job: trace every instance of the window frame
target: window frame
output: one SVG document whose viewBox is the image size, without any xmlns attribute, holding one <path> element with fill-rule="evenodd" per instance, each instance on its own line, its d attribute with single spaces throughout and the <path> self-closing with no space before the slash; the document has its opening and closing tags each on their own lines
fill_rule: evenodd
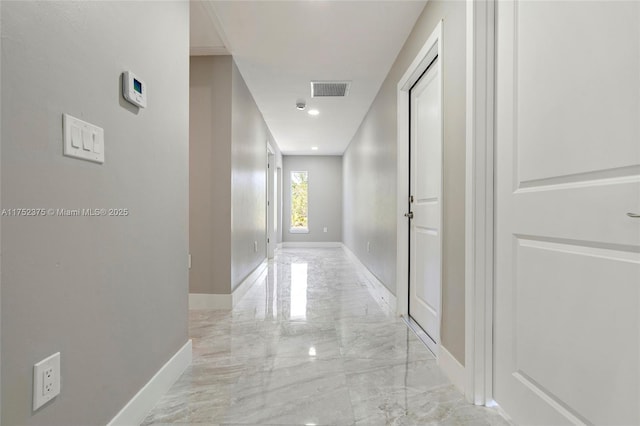
<svg viewBox="0 0 640 426">
<path fill-rule="evenodd" d="M 309 234 L 309 174 L 308 170 L 291 170 L 289 173 L 289 192 L 290 196 L 289 203 L 289 234 Z M 293 227 L 292 221 L 293 203 L 293 173 L 306 173 L 307 188 L 306 228 L 298 227 Z"/>
</svg>

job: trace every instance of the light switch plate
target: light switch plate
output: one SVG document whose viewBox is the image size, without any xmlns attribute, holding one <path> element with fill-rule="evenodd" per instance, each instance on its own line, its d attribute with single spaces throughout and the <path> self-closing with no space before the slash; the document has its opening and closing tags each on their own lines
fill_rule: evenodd
<svg viewBox="0 0 640 426">
<path fill-rule="evenodd" d="M 101 128 L 92 124 L 76 118 L 67 114 L 63 114 L 63 154 L 66 156 L 103 164 L 104 162 L 104 130 Z"/>
</svg>

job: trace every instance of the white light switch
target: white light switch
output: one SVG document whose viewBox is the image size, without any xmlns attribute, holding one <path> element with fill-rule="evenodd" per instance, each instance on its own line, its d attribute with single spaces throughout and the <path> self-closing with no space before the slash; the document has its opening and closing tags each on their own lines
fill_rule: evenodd
<svg viewBox="0 0 640 426">
<path fill-rule="evenodd" d="M 65 156 L 81 159 L 98 163 L 104 163 L 104 130 L 99 127 L 71 116 L 67 114 L 63 114 L 63 137 L 64 141 L 63 152 Z"/>
<path fill-rule="evenodd" d="M 102 141 L 98 140 L 99 139 L 95 137 L 95 133 L 93 136 L 94 137 L 94 141 L 93 152 L 97 154 L 102 154 L 103 150 Z"/>
<path fill-rule="evenodd" d="M 83 128 L 82 131 L 83 149 L 86 151 L 93 151 L 93 143 L 92 132 L 87 128 Z"/>
<path fill-rule="evenodd" d="M 81 135 L 80 128 L 76 127 L 72 127 L 71 130 L 71 143 L 73 148 L 80 148 L 81 140 Z"/>
</svg>

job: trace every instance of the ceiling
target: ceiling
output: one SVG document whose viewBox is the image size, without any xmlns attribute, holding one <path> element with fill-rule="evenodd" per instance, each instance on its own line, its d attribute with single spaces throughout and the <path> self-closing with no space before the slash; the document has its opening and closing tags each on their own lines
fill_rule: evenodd
<svg viewBox="0 0 640 426">
<path fill-rule="evenodd" d="M 233 55 L 240 71 L 278 145 L 285 155 L 339 155 L 344 152 L 357 130 L 426 2 L 422 1 L 334 1 L 314 0 L 292 1 L 237 1 L 201 1 L 192 8 L 192 53 L 196 46 L 201 52 L 222 47 Z M 311 80 L 347 80 L 352 82 L 348 96 L 341 98 L 311 98 L 310 85 Z M 295 108 L 297 100 L 304 100 L 308 107 L 301 112 Z M 314 117 L 306 112 L 316 108 L 320 113 Z"/>
<path fill-rule="evenodd" d="M 214 22 L 213 11 L 208 2 L 192 0 L 190 2 L 190 56 L 220 55 L 230 55 L 229 51 L 227 50 L 223 41 Z"/>
</svg>

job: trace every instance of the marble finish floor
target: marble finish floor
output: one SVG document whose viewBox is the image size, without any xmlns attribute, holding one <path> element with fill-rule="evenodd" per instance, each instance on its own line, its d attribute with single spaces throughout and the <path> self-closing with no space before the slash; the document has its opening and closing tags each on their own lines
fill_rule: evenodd
<svg viewBox="0 0 640 426">
<path fill-rule="evenodd" d="M 384 303 L 378 304 L 369 292 L 366 278 L 360 276 L 341 248 L 329 249 L 281 249 L 270 263 L 266 278 L 255 284 L 233 311 L 198 310 L 190 312 L 190 334 L 193 344 L 193 363 L 144 421 L 143 425 L 417 425 L 509 425 L 495 410 L 468 404 L 439 368 L 432 354 L 401 320 L 391 315 Z"/>
</svg>

